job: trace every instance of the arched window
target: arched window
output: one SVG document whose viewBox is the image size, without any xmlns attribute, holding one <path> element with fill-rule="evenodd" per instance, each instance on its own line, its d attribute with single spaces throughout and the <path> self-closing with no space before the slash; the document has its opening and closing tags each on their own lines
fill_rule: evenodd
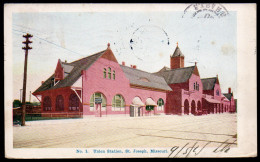
<svg viewBox="0 0 260 162">
<path fill-rule="evenodd" d="M 102 109 L 100 110 L 105 111 L 106 111 L 106 102 L 107 104 L 105 96 L 101 93 L 95 93 L 91 96 L 90 103 L 90 111 L 94 111 L 96 103 L 95 105 L 95 98 L 101 98 L 102 100 Z"/>
<path fill-rule="evenodd" d="M 103 78 L 106 78 L 106 68 L 104 68 L 103 74 Z"/>
<path fill-rule="evenodd" d="M 56 111 L 64 111 L 64 100 L 62 96 L 63 95 L 58 95 L 56 98 Z"/>
<path fill-rule="evenodd" d="M 47 97 L 44 97 L 43 102 L 43 111 L 51 111 L 52 109 L 52 105 L 51 100 L 49 96 L 45 96 Z"/>
<path fill-rule="evenodd" d="M 199 83 L 197 89 L 199 92 Z"/>
<path fill-rule="evenodd" d="M 109 66 L 108 71 L 108 78 L 111 79 L 111 68 Z"/>
<path fill-rule="evenodd" d="M 158 107 L 157 108 L 158 111 L 163 111 L 164 109 L 164 103 L 163 99 L 160 98 L 157 102 Z"/>
<path fill-rule="evenodd" d="M 115 80 L 115 71 L 113 69 L 113 80 Z"/>
<path fill-rule="evenodd" d="M 118 94 L 114 96 L 112 100 L 112 111 L 124 111 L 125 109 L 125 103 L 124 98 L 120 95 Z"/>
<path fill-rule="evenodd" d="M 73 94 L 70 95 L 69 102 L 69 110 L 72 111 L 78 111 L 79 109 L 79 101 L 80 103 L 78 96 L 77 95 L 73 93 Z"/>
</svg>

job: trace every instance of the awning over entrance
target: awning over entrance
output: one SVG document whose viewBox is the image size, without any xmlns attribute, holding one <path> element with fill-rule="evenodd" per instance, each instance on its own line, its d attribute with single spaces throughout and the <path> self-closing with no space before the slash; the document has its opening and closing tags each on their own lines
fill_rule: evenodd
<svg viewBox="0 0 260 162">
<path fill-rule="evenodd" d="M 139 97 L 135 97 L 132 102 L 132 105 L 141 106 L 145 106 L 145 105 L 141 100 Z"/>
<path fill-rule="evenodd" d="M 219 104 L 220 102 L 220 101 L 213 99 L 207 98 L 203 98 L 206 100 L 211 103 L 214 103 Z"/>
<path fill-rule="evenodd" d="M 145 103 L 147 105 L 152 105 L 156 106 L 157 104 L 150 98 L 148 98 Z"/>
</svg>

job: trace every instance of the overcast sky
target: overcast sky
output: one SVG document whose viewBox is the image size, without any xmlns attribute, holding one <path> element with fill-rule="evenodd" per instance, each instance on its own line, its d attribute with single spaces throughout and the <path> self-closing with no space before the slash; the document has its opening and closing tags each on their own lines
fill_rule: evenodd
<svg viewBox="0 0 260 162">
<path fill-rule="evenodd" d="M 164 66 L 170 66 L 170 55 L 175 51 L 177 41 L 180 48 L 185 57 L 185 66 L 193 66 L 196 60 L 201 78 L 214 77 L 218 74 L 222 93 L 226 93 L 230 86 L 236 98 L 237 74 L 237 39 L 236 12 L 229 12 L 228 16 L 220 18 L 210 19 L 182 18 L 183 12 L 93 12 L 89 13 L 85 12 L 73 13 L 34 13 L 13 13 L 12 19 L 13 59 L 13 75 L 14 79 L 13 88 L 14 99 L 20 99 L 20 89 L 22 89 L 23 81 L 24 52 L 22 49 L 24 38 L 21 36 L 27 32 L 33 35 L 32 44 L 33 49 L 29 51 L 28 63 L 27 90 L 27 100 L 29 100 L 29 91 L 33 92 L 41 85 L 41 81 L 45 81 L 54 72 L 58 59 L 69 62 L 82 58 L 103 50 L 107 48 L 108 41 L 119 63 L 125 61 L 127 66 L 136 65 L 138 69 L 150 72 L 155 72 L 159 70 Z M 31 101 L 38 101 L 32 95 Z"/>
</svg>

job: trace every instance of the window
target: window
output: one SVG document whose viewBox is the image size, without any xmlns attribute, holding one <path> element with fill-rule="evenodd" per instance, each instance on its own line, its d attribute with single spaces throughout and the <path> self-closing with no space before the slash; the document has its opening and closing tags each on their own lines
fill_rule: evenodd
<svg viewBox="0 0 260 162">
<path fill-rule="evenodd" d="M 115 71 L 113 69 L 113 80 L 115 80 Z"/>
<path fill-rule="evenodd" d="M 198 85 L 198 89 L 197 89 L 199 92 L 199 83 Z"/>
<path fill-rule="evenodd" d="M 147 111 L 151 111 L 154 110 L 154 105 L 146 105 L 146 109 Z"/>
<path fill-rule="evenodd" d="M 64 100 L 62 96 L 63 95 L 58 95 L 56 98 L 56 111 L 64 111 Z"/>
<path fill-rule="evenodd" d="M 103 74 L 103 78 L 106 78 L 106 68 L 104 68 Z"/>
<path fill-rule="evenodd" d="M 108 78 L 111 79 L 111 68 L 109 66 L 108 71 Z"/>
<path fill-rule="evenodd" d="M 72 111 L 78 111 L 79 109 L 79 101 L 80 103 L 78 96 L 77 95 L 73 93 L 73 94 L 70 95 L 69 102 L 69 110 Z"/>
<path fill-rule="evenodd" d="M 157 108 L 158 111 L 163 111 L 164 109 L 164 103 L 163 99 L 160 98 L 157 102 L 158 107 Z"/>
<path fill-rule="evenodd" d="M 112 111 L 124 111 L 125 109 L 125 103 L 124 98 L 120 95 L 118 94 L 114 96 L 112 100 Z"/>
<path fill-rule="evenodd" d="M 216 93 L 217 96 L 219 96 L 219 90 L 217 90 Z"/>
<path fill-rule="evenodd" d="M 50 97 L 49 96 L 45 96 L 47 97 L 44 97 L 43 102 L 43 111 L 51 111 L 52 110 L 52 106 Z"/>
<path fill-rule="evenodd" d="M 102 100 L 102 106 L 101 110 L 104 111 L 106 111 L 106 100 L 105 96 L 101 93 L 95 93 L 91 96 L 90 103 L 90 111 L 94 111 L 95 105 L 95 98 L 101 98 Z"/>
<path fill-rule="evenodd" d="M 194 90 L 199 90 L 199 85 L 196 81 L 196 83 L 194 83 Z"/>
</svg>

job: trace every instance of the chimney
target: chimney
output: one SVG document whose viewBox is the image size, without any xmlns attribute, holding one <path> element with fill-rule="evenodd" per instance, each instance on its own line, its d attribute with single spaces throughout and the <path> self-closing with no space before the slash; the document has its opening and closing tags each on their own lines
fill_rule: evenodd
<svg viewBox="0 0 260 162">
<path fill-rule="evenodd" d="M 123 60 L 122 65 L 125 66 L 125 62 Z"/>
<path fill-rule="evenodd" d="M 45 83 L 43 82 L 45 81 L 41 81 L 41 84 Z"/>
<path fill-rule="evenodd" d="M 131 65 L 131 68 L 133 68 L 133 65 Z"/>
<path fill-rule="evenodd" d="M 136 69 L 136 65 L 133 65 L 133 68 Z"/>
<path fill-rule="evenodd" d="M 67 60 L 65 60 L 65 63 L 67 63 Z"/>
<path fill-rule="evenodd" d="M 228 93 L 231 94 L 231 88 L 229 86 L 228 91 Z"/>
</svg>

